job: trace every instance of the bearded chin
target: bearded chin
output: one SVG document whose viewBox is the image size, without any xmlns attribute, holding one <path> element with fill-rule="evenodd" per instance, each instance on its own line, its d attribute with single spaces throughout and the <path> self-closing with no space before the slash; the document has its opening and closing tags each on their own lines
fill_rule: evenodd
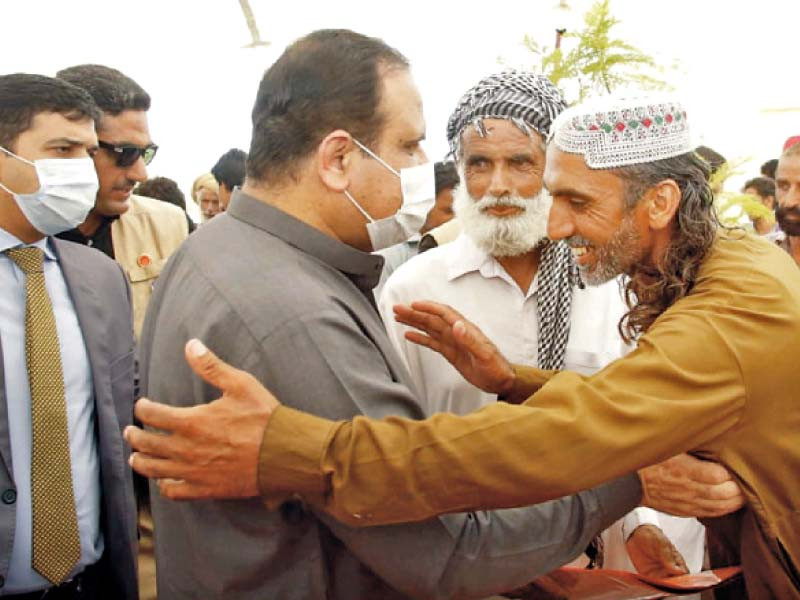
<svg viewBox="0 0 800 600">
<path fill-rule="evenodd" d="M 548 193 L 543 189 L 538 195 L 528 198 L 522 198 L 516 195 L 508 197 L 498 198 L 487 196 L 476 200 L 469 195 L 465 184 L 461 184 L 453 191 L 454 199 L 453 207 L 465 233 L 478 247 L 494 257 L 504 257 L 521 255 L 531 251 L 546 237 L 548 218 L 552 200 Z M 523 209 L 519 214 L 507 217 L 497 217 L 485 212 L 486 208 L 497 204 L 517 206 Z"/>
<path fill-rule="evenodd" d="M 800 208 L 796 207 L 790 208 L 779 208 L 776 212 L 776 216 L 780 229 L 790 236 L 800 236 Z M 791 220 L 790 215 L 796 218 Z"/>
</svg>

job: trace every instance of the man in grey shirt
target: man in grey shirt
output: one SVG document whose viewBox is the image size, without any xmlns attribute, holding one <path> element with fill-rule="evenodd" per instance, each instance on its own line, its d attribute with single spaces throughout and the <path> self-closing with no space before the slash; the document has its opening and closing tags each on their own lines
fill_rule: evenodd
<svg viewBox="0 0 800 600">
<path fill-rule="evenodd" d="M 379 319 L 371 292 L 380 275 L 383 259 L 371 254 L 374 223 L 391 218 L 401 203 L 400 181 L 382 162 L 401 170 L 427 161 L 420 144 L 425 132 L 420 98 L 403 56 L 380 41 L 347 31 L 317 31 L 291 45 L 263 77 L 253 113 L 254 127 L 246 183 L 227 211 L 199 230 L 174 254 L 156 285 L 142 335 L 142 385 L 147 396 L 179 407 L 211 402 L 219 393 L 195 375 L 182 358 L 184 343 L 199 337 L 223 359 L 251 373 L 293 407 L 330 418 L 348 419 L 358 415 L 424 418 L 423 406 Z M 297 500 L 284 504 L 278 512 L 268 512 L 258 499 L 174 503 L 153 492 L 159 599 L 329 598 L 480 597 L 516 587 L 576 556 L 596 533 L 633 508 L 641 498 L 640 480 L 634 475 L 572 497 L 529 508 L 452 515 L 422 523 L 352 530 Z M 230 431 L 231 445 L 236 443 L 237 431 Z"/>
</svg>

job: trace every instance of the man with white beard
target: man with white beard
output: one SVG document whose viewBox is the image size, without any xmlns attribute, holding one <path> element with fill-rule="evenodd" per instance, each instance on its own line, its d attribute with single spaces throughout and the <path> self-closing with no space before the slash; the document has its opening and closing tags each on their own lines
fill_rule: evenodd
<svg viewBox="0 0 800 600">
<path fill-rule="evenodd" d="M 441 355 L 405 340 L 406 327 L 394 321 L 393 306 L 424 299 L 448 304 L 478 326 L 513 363 L 537 365 L 545 369 L 566 369 L 589 375 L 628 351 L 617 329 L 626 310 L 616 278 L 596 287 L 584 286 L 567 243 L 547 240 L 546 232 L 551 200 L 542 183 L 545 160 L 545 140 L 552 121 L 566 106 L 556 88 L 545 78 L 516 70 L 486 77 L 464 95 L 449 120 L 447 134 L 453 156 L 457 162 L 461 184 L 454 191 L 454 209 L 463 231 L 454 242 L 441 246 L 405 262 L 386 282 L 378 306 L 390 337 L 407 366 L 423 400 L 427 402 L 427 414 L 444 411 L 465 414 L 497 399 L 469 383 Z M 697 520 L 672 517 L 639 507 L 609 529 L 594 544 L 605 549 L 598 561 L 606 568 L 638 570 L 647 574 L 665 576 L 701 570 L 704 550 L 704 530 Z"/>
</svg>

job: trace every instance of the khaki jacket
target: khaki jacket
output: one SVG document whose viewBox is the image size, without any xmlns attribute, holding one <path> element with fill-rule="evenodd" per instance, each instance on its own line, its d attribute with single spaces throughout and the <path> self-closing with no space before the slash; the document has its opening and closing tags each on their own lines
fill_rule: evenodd
<svg viewBox="0 0 800 600">
<path fill-rule="evenodd" d="M 134 333 L 138 339 L 154 284 L 168 258 L 188 236 L 188 227 L 185 215 L 178 207 L 165 202 L 145 197 L 132 195 L 130 209 L 112 224 L 112 240 L 115 259 L 122 267 L 128 279 L 132 292 Z"/>
</svg>

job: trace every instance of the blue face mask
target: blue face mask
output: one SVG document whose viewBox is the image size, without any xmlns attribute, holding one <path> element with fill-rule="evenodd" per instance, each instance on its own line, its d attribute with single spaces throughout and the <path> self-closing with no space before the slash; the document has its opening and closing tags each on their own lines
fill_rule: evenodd
<svg viewBox="0 0 800 600">
<path fill-rule="evenodd" d="M 434 163 L 430 162 L 425 164 L 397 171 L 369 149 L 354 138 L 353 140 L 356 145 L 400 179 L 402 194 L 402 203 L 400 209 L 394 214 L 383 219 L 375 220 L 361 207 L 347 190 L 343 191 L 345 195 L 367 220 L 367 230 L 373 250 L 383 249 L 407 240 L 419 232 L 435 202 L 435 182 Z"/>
<path fill-rule="evenodd" d="M 35 192 L 28 194 L 17 194 L 0 182 L 0 187 L 11 195 L 30 224 L 37 230 L 46 235 L 53 235 L 76 227 L 83 222 L 94 205 L 99 185 L 93 161 L 89 158 L 57 159 L 39 159 L 32 162 L 15 154 L 0 146 L 0 151 L 35 168 L 40 188 Z"/>
</svg>

